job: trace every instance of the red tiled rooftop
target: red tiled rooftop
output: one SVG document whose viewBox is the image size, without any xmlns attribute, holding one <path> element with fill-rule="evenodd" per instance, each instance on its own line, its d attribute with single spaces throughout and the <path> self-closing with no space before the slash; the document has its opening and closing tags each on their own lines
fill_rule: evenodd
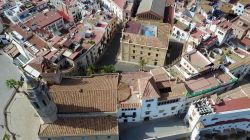
<svg viewBox="0 0 250 140">
<path fill-rule="evenodd" d="M 219 27 L 225 30 L 227 30 L 231 28 L 232 23 L 229 21 L 225 20 L 225 21 L 219 23 L 218 26 Z"/>
<path fill-rule="evenodd" d="M 247 97 L 243 97 L 241 98 L 229 100 L 224 100 L 220 103 L 213 106 L 215 112 L 220 113 L 218 112 L 223 112 L 236 110 L 245 109 L 249 109 L 250 107 L 250 99 Z"/>
<path fill-rule="evenodd" d="M 173 0 L 166 0 L 166 6 L 169 6 L 174 4 L 176 2 Z"/>
<path fill-rule="evenodd" d="M 195 92 L 206 89 L 213 87 L 221 83 L 222 82 L 223 83 L 227 83 L 231 78 L 230 76 L 226 74 L 223 71 L 219 70 L 215 70 L 217 71 L 213 71 L 206 74 L 204 74 L 198 77 L 196 77 L 186 81 L 185 83 L 186 83 L 187 88 L 193 92 Z M 219 82 L 220 80 L 221 82 Z"/>
<path fill-rule="evenodd" d="M 43 28 L 52 23 L 60 19 L 61 18 L 63 17 L 56 11 L 49 11 L 45 13 L 39 13 L 34 16 L 33 17 L 32 19 L 25 23 L 27 26 L 31 27 L 34 23 L 38 25 L 38 27 Z"/>
<path fill-rule="evenodd" d="M 123 9 L 126 3 L 126 1 L 124 0 L 113 0 L 114 3 L 122 9 Z"/>
<path fill-rule="evenodd" d="M 196 28 L 196 29 L 191 32 L 191 36 L 194 38 L 200 38 L 204 35 L 206 34 L 202 31 Z"/>
<path fill-rule="evenodd" d="M 139 30 L 140 30 L 141 24 L 135 21 L 129 21 L 129 23 L 128 21 L 124 30 L 125 32 L 129 33 L 138 34 Z"/>
<path fill-rule="evenodd" d="M 249 47 L 250 49 L 250 38 L 244 37 L 246 38 L 244 38 L 239 42 L 246 47 Z"/>
</svg>

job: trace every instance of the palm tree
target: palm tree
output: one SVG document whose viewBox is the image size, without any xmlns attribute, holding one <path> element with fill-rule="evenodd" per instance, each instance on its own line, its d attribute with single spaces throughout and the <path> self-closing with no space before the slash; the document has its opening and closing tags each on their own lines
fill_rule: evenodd
<svg viewBox="0 0 250 140">
<path fill-rule="evenodd" d="M 107 66 L 103 66 L 100 71 L 102 73 L 114 73 L 115 72 L 115 68 L 114 65 L 105 65 Z"/>
<path fill-rule="evenodd" d="M 8 88 L 14 88 L 15 90 L 19 89 L 17 88 L 23 85 L 23 81 L 18 81 L 14 79 L 9 79 L 8 81 L 7 79 L 5 83 Z"/>
<path fill-rule="evenodd" d="M 8 124 L 7 117 L 8 119 L 7 114 L 7 112 L 6 114 L 8 108 L 10 104 L 14 98 L 19 87 L 21 87 L 23 84 L 23 78 L 21 77 L 20 81 L 18 81 L 14 79 L 10 79 L 5 81 L 5 83 L 7 87 L 12 89 L 13 87 L 15 90 L 8 101 L 5 107 L 4 108 L 4 115 L 5 121 L 4 123 L 6 124 L 4 124 L 9 134 L 11 134 L 12 139 L 15 140 L 16 138 L 16 134 L 10 131 Z M 4 140 L 8 140 L 9 138 L 9 136 L 7 135 L 5 135 Z M 24 94 L 27 95 L 27 93 Z"/>
<path fill-rule="evenodd" d="M 90 76 L 95 73 L 96 69 L 97 68 L 93 65 L 91 65 L 87 67 L 86 71 L 86 75 L 89 76 Z"/>
<path fill-rule="evenodd" d="M 147 64 L 145 60 L 144 59 L 140 59 L 142 60 L 139 60 L 138 65 L 140 66 L 141 70 L 144 70 L 144 68 L 146 65 Z"/>
</svg>

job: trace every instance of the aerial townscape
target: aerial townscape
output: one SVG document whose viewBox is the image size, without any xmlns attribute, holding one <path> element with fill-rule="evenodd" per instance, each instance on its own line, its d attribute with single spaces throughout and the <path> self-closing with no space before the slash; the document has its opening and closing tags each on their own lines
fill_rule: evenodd
<svg viewBox="0 0 250 140">
<path fill-rule="evenodd" d="M 250 0 L 0 0 L 0 128 L 0 140 L 250 140 Z"/>
</svg>

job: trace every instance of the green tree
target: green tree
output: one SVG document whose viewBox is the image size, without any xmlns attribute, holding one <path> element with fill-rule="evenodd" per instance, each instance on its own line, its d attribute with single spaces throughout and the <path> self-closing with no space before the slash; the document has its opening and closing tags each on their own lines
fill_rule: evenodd
<svg viewBox="0 0 250 140">
<path fill-rule="evenodd" d="M 90 76 L 96 72 L 96 68 L 95 65 L 91 65 L 87 67 L 86 71 L 86 75 L 89 76 Z"/>
<path fill-rule="evenodd" d="M 142 60 L 139 60 L 138 65 L 140 66 L 141 70 L 144 70 L 144 68 L 146 65 L 147 64 L 145 60 L 144 59 L 140 59 Z"/>
<path fill-rule="evenodd" d="M 17 88 L 23 85 L 23 81 L 18 81 L 14 79 L 9 79 L 8 81 L 7 79 L 5 83 L 8 88 L 14 88 L 15 90 L 19 89 Z"/>
<path fill-rule="evenodd" d="M 100 71 L 102 73 L 114 73 L 115 72 L 115 68 L 114 65 L 105 65 L 107 66 L 103 66 Z"/>
<path fill-rule="evenodd" d="M 3 136 L 3 140 L 10 140 L 10 135 L 9 135 L 5 133 L 4 138 Z"/>
</svg>

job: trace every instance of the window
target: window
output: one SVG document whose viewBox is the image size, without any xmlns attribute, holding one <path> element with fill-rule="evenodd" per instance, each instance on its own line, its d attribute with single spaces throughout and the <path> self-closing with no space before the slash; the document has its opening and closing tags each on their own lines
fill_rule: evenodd
<svg viewBox="0 0 250 140">
<path fill-rule="evenodd" d="M 140 53 L 141 54 L 143 54 L 142 50 Z"/>
<path fill-rule="evenodd" d="M 156 57 L 158 57 L 158 54 L 156 54 Z"/>
<path fill-rule="evenodd" d="M 140 60 L 142 60 L 142 57 L 140 57 Z"/>
<path fill-rule="evenodd" d="M 40 108 L 37 102 L 33 102 L 33 104 L 37 110 L 38 109 Z"/>
<path fill-rule="evenodd" d="M 46 100 L 42 100 L 43 105 L 46 106 L 48 104 L 44 101 Z"/>
<path fill-rule="evenodd" d="M 218 118 L 213 118 L 210 120 L 218 120 Z"/>
<path fill-rule="evenodd" d="M 143 49 L 143 47 L 140 48 Z"/>
<path fill-rule="evenodd" d="M 154 65 L 157 65 L 157 62 L 154 62 Z"/>
<path fill-rule="evenodd" d="M 148 99 L 150 100 L 146 100 L 146 102 L 151 102 L 155 99 Z"/>
<path fill-rule="evenodd" d="M 126 116 L 125 115 L 125 113 L 122 113 L 122 117 Z"/>
<path fill-rule="evenodd" d="M 145 114 L 148 115 L 150 114 L 150 111 L 146 111 Z"/>
<path fill-rule="evenodd" d="M 133 59 L 135 59 L 135 56 L 132 56 Z"/>
<path fill-rule="evenodd" d="M 135 118 L 136 116 L 136 112 L 133 112 L 133 116 L 131 117 Z"/>
<path fill-rule="evenodd" d="M 171 106 L 171 110 L 175 110 L 176 108 L 176 106 L 172 107 Z"/>
<path fill-rule="evenodd" d="M 148 53 L 148 56 L 152 55 L 150 54 L 152 53 Z"/>
<path fill-rule="evenodd" d="M 133 53 L 135 53 L 135 50 L 133 50 Z"/>
<path fill-rule="evenodd" d="M 159 113 L 163 113 L 165 111 L 163 110 L 159 110 Z"/>
<path fill-rule="evenodd" d="M 147 104 L 147 107 L 150 107 L 151 105 L 152 104 Z"/>
<path fill-rule="evenodd" d="M 191 116 L 190 115 L 189 119 L 191 122 L 193 120 Z"/>
</svg>

